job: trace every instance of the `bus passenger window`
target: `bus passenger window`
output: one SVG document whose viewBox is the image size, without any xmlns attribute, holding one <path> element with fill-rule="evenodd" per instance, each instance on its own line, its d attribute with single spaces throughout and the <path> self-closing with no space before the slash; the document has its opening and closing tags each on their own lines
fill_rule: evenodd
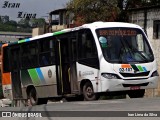
<svg viewBox="0 0 160 120">
<path fill-rule="evenodd" d="M 55 52 L 53 46 L 54 46 L 54 42 L 52 40 L 42 39 L 39 43 L 39 65 L 41 66 L 45 66 L 53 64 L 55 64 Z"/>
<path fill-rule="evenodd" d="M 30 65 L 33 67 L 37 67 L 38 65 L 38 58 L 37 60 L 38 56 L 37 58 L 38 50 L 38 48 L 34 46 L 37 46 L 37 43 L 35 42 L 29 45 L 30 54 L 30 57 L 29 57 L 32 64 Z"/>
<path fill-rule="evenodd" d="M 50 59 L 49 61 L 50 58 L 49 53 L 44 53 L 39 55 L 39 59 L 40 65 L 45 66 L 50 64 Z"/>
<path fill-rule="evenodd" d="M 24 68 L 28 68 L 30 66 L 29 57 L 29 53 L 28 44 L 24 44 L 24 46 L 23 44 L 21 48 L 22 50 L 21 55 L 22 53 L 21 58 L 22 62 L 21 63 L 21 67 Z"/>
</svg>

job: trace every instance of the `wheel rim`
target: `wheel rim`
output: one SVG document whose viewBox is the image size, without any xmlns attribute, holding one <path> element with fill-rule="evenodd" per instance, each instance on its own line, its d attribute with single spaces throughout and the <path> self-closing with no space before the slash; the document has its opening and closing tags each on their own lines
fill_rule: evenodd
<svg viewBox="0 0 160 120">
<path fill-rule="evenodd" d="M 93 91 L 91 87 L 87 87 L 86 90 L 86 94 L 88 97 L 92 97 L 93 95 Z"/>
</svg>

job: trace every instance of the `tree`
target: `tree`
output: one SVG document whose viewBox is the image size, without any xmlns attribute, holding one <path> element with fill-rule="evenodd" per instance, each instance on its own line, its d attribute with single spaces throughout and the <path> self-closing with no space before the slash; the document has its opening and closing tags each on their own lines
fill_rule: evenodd
<svg viewBox="0 0 160 120">
<path fill-rule="evenodd" d="M 143 7 L 147 7 L 156 5 L 160 5 L 160 0 L 69 0 L 71 1 L 67 3 L 68 13 L 74 13 L 74 19 L 76 23 L 82 23 L 80 24 L 88 23 L 96 21 L 113 21 L 128 22 L 128 10 L 131 9 L 139 8 Z"/>
<path fill-rule="evenodd" d="M 117 6 L 117 0 L 71 0 L 71 1 L 67 3 L 67 8 L 69 12 L 67 13 L 74 13 L 74 20 L 79 21 L 82 23 L 88 23 L 96 21 L 114 21 L 118 18 L 116 18 L 117 14 L 119 14 L 119 10 Z M 81 19 L 78 19 L 79 18 Z"/>
<path fill-rule="evenodd" d="M 0 17 L 0 24 L 2 22 L 1 15 Z"/>
<path fill-rule="evenodd" d="M 37 27 L 43 27 L 45 24 L 45 19 L 43 18 L 34 18 L 30 20 L 29 23 L 32 28 Z"/>
<path fill-rule="evenodd" d="M 1 19 L 2 23 L 5 23 L 9 21 L 9 16 L 5 15 L 6 16 L 1 16 Z"/>
<path fill-rule="evenodd" d="M 45 24 L 46 23 L 44 18 L 37 18 L 38 26 L 39 27 L 43 27 Z"/>
<path fill-rule="evenodd" d="M 21 27 L 26 28 L 30 27 L 29 22 L 29 20 L 27 19 L 20 19 L 22 20 L 18 21 L 18 25 Z"/>
<path fill-rule="evenodd" d="M 17 22 L 13 20 L 11 20 L 6 23 L 7 24 L 13 26 L 17 27 L 15 26 L 17 26 Z"/>
<path fill-rule="evenodd" d="M 32 28 L 30 27 L 29 22 L 31 20 L 27 19 L 20 19 L 22 20 L 18 21 L 17 30 L 17 32 L 32 32 Z"/>
</svg>

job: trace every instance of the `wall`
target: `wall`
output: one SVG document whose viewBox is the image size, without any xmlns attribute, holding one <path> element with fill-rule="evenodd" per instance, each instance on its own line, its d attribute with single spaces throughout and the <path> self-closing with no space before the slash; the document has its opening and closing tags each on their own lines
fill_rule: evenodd
<svg viewBox="0 0 160 120">
<path fill-rule="evenodd" d="M 149 39 L 153 48 L 153 51 L 157 61 L 158 71 L 160 75 L 160 39 L 153 39 L 153 21 L 156 20 L 160 20 L 160 8 L 150 8 L 152 9 L 143 9 L 130 11 L 131 13 L 129 17 L 130 18 L 130 22 L 133 23 L 140 25 L 143 29 L 145 25 L 145 17 L 144 10 L 146 10 L 147 14 L 146 19 L 147 24 L 146 25 L 146 31 Z M 159 78 L 158 88 L 156 89 L 147 90 L 145 96 L 147 97 L 160 96 L 160 80 Z"/>
<path fill-rule="evenodd" d="M 32 37 L 44 34 L 44 28 L 35 28 L 33 29 L 32 30 Z"/>
</svg>

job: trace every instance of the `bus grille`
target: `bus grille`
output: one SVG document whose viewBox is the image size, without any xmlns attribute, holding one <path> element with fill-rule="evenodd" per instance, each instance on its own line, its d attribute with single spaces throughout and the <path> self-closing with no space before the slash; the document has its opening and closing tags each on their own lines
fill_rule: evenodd
<svg viewBox="0 0 160 120">
<path fill-rule="evenodd" d="M 136 84 L 123 84 L 123 87 L 127 87 L 138 86 L 146 86 L 150 83 L 146 82 L 148 83 Z"/>
<path fill-rule="evenodd" d="M 119 73 L 124 77 L 144 77 L 149 75 L 150 71 L 146 71 L 148 72 L 136 73 Z"/>
</svg>

